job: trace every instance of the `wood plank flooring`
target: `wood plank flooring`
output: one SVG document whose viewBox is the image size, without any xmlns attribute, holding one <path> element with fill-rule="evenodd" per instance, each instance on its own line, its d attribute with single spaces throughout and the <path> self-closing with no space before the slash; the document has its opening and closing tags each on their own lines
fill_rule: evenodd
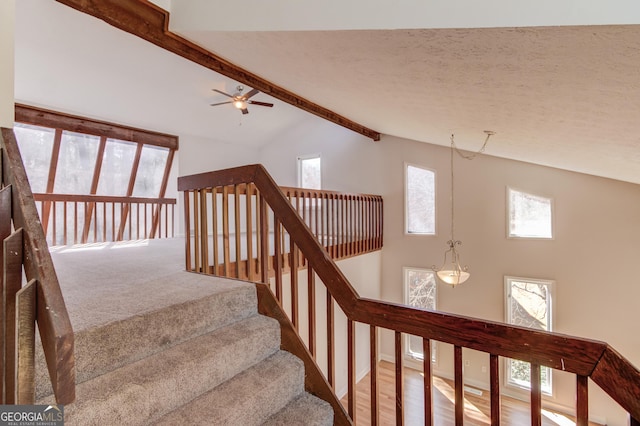
<svg viewBox="0 0 640 426">
<path fill-rule="evenodd" d="M 422 373 L 414 369 L 404 368 L 404 424 L 408 426 L 415 426 L 424 425 L 423 395 L 424 390 Z M 379 364 L 378 383 L 379 425 L 395 425 L 395 368 L 393 364 L 382 360 Z M 452 382 L 433 376 L 433 403 L 434 409 L 433 424 L 437 426 L 445 426 L 454 425 L 454 390 Z M 483 396 L 478 396 L 465 392 L 465 425 L 490 425 L 490 405 L 487 391 L 483 391 Z M 521 401 L 503 396 L 501 400 L 502 404 L 501 415 L 501 425 L 530 425 L 529 405 Z M 368 374 L 356 385 L 356 426 L 370 426 L 370 378 Z M 563 414 L 543 410 L 543 418 L 542 425 L 549 426 L 563 426 L 576 424 L 574 418 Z M 347 396 L 342 399 L 343 406 L 347 407 Z M 589 424 L 593 426 L 598 426 L 594 423 Z"/>
</svg>

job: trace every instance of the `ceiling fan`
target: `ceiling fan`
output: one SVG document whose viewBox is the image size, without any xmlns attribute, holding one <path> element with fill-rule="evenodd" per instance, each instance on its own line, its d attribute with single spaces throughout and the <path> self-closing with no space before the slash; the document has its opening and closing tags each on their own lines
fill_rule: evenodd
<svg viewBox="0 0 640 426">
<path fill-rule="evenodd" d="M 242 114 L 248 114 L 248 110 L 247 108 L 248 104 L 263 106 L 268 107 L 273 107 L 273 103 L 268 103 L 257 101 L 250 100 L 249 99 L 261 91 L 254 89 L 251 90 L 245 94 L 241 94 L 244 89 L 244 86 L 238 85 L 236 89 L 237 91 L 233 96 L 224 92 L 216 89 L 211 89 L 214 91 L 232 99 L 228 101 L 211 104 L 211 106 L 214 106 L 226 104 L 233 104 L 234 107 L 241 110 Z"/>
</svg>

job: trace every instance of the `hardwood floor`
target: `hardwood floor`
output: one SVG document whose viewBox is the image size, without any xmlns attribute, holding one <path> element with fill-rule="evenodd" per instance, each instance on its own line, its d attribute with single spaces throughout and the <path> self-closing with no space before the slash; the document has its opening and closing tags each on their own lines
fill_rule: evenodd
<svg viewBox="0 0 640 426">
<path fill-rule="evenodd" d="M 404 368 L 404 424 L 408 426 L 415 426 L 424 425 L 423 394 L 424 390 L 422 373 L 416 370 Z M 395 368 L 393 364 L 382 360 L 379 364 L 378 383 L 379 425 L 395 425 Z M 454 390 L 452 382 L 433 376 L 433 404 L 434 408 L 433 425 L 444 426 L 454 425 Z M 490 408 L 488 396 L 488 392 L 484 391 L 482 396 L 478 396 L 465 392 L 465 425 L 490 425 Z M 529 425 L 531 421 L 528 404 L 508 397 L 502 396 L 501 425 Z M 368 374 L 356 385 L 356 426 L 370 426 L 370 378 Z M 543 410 L 543 426 L 566 426 L 575 424 L 574 419 L 567 415 Z M 346 395 L 342 400 L 343 405 L 347 408 L 347 400 Z M 589 425 L 598 426 L 594 422 Z"/>
</svg>

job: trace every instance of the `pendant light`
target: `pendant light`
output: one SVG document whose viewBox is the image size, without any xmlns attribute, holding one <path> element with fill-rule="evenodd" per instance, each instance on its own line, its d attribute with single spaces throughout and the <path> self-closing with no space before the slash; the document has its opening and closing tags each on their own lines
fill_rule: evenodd
<svg viewBox="0 0 640 426">
<path fill-rule="evenodd" d="M 462 245 L 461 241 L 455 239 L 454 234 L 455 227 L 454 216 L 454 149 L 463 159 L 472 160 L 478 154 L 483 152 L 491 135 L 496 133 L 492 131 L 484 131 L 487 136 L 483 145 L 479 151 L 471 155 L 465 155 L 458 150 L 455 146 L 453 133 L 451 136 L 450 152 L 451 178 L 451 229 L 450 240 L 446 242 L 449 248 L 445 251 L 443 264 L 441 268 L 432 267 L 441 281 L 454 287 L 467 281 L 470 276 L 467 266 L 461 266 L 460 261 L 460 256 L 455 247 Z"/>
</svg>

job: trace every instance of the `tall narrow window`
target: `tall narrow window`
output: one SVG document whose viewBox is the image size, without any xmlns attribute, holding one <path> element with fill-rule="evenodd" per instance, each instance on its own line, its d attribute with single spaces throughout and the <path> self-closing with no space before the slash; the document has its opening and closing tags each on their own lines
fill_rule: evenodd
<svg viewBox="0 0 640 426">
<path fill-rule="evenodd" d="M 312 156 L 306 156 L 298 157 L 298 186 L 302 188 L 315 189 L 321 189 L 321 158 L 317 154 Z"/>
<path fill-rule="evenodd" d="M 406 209 L 405 228 L 407 234 L 420 234 L 435 235 L 435 172 L 426 168 L 410 165 L 406 165 L 405 188 L 405 211 Z"/>
<path fill-rule="evenodd" d="M 509 237 L 524 238 L 539 238 L 550 239 L 553 237 L 552 224 L 552 199 L 519 191 L 508 188 L 508 233 Z"/>
<path fill-rule="evenodd" d="M 433 270 L 428 269 L 412 268 L 406 267 L 403 269 L 404 277 L 404 301 L 408 306 L 432 310 L 436 310 L 436 285 L 435 274 Z M 408 335 L 405 347 L 405 353 L 411 357 L 419 359 L 424 359 L 423 346 L 423 338 L 416 336 Z M 435 362 L 435 345 L 432 344 L 432 362 Z"/>
<path fill-rule="evenodd" d="M 505 277 L 506 305 L 506 323 L 544 331 L 552 331 L 552 299 L 553 281 L 511 277 Z M 507 359 L 507 384 L 529 389 L 531 385 L 530 364 L 524 361 Z M 544 393 L 552 394 L 552 375 L 550 367 L 541 366 L 541 388 Z"/>
</svg>

